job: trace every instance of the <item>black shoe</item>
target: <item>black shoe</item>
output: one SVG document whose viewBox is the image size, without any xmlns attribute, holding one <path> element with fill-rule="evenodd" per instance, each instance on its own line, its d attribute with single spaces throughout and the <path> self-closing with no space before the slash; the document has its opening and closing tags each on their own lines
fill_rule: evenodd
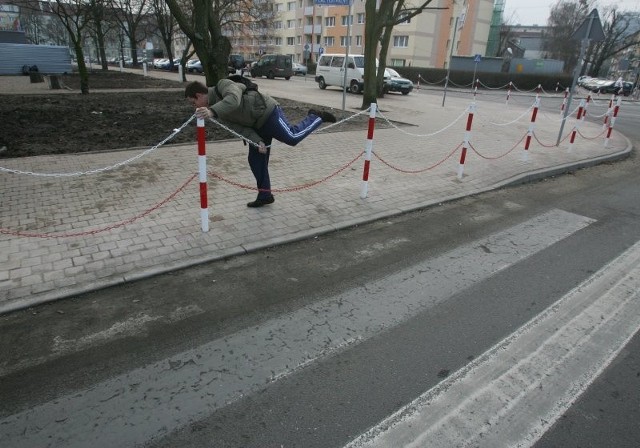
<svg viewBox="0 0 640 448">
<path fill-rule="evenodd" d="M 272 195 L 271 197 L 265 199 L 261 199 L 259 198 L 254 201 L 247 203 L 247 207 L 255 208 L 260 207 L 274 203 L 275 199 Z"/>
<path fill-rule="evenodd" d="M 324 111 L 319 111 L 314 109 L 310 109 L 308 113 L 308 114 L 312 114 L 317 116 L 320 117 L 323 122 L 334 123 L 337 121 L 335 116 L 332 114 L 328 112 Z"/>
</svg>

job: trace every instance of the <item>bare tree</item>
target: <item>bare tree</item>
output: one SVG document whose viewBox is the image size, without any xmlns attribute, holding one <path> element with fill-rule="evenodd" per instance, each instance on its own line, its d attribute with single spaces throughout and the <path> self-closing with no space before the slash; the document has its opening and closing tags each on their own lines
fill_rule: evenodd
<svg viewBox="0 0 640 448">
<path fill-rule="evenodd" d="M 567 73 L 572 73 L 578 61 L 579 51 L 579 42 L 571 39 L 572 34 L 582 23 L 587 17 L 590 11 L 590 6 L 585 2 L 571 2 L 563 0 L 559 0 L 551 9 L 548 21 L 548 29 L 543 38 L 544 39 L 543 48 L 550 58 L 564 61 L 564 71 Z"/>
<path fill-rule="evenodd" d="M 76 55 L 80 80 L 80 89 L 82 94 L 89 94 L 89 82 L 88 71 L 84 59 L 83 43 L 90 22 L 91 12 L 90 4 L 83 0 L 55 0 L 50 2 L 48 6 L 52 14 L 56 16 L 62 24 L 67 32 Z M 40 10 L 40 6 L 39 1 L 28 1 L 24 2 L 33 10 Z"/>
<path fill-rule="evenodd" d="M 157 26 L 156 31 L 164 45 L 167 55 L 170 60 L 174 60 L 173 53 L 173 42 L 177 24 L 166 3 L 165 0 L 151 0 L 150 7 Z"/>
<path fill-rule="evenodd" d="M 139 33 L 142 20 L 147 16 L 148 0 L 108 0 L 111 6 L 114 11 L 114 15 L 119 24 L 123 34 L 127 37 L 130 50 L 134 65 L 138 63 L 137 54 L 138 43 L 142 42 L 147 37 Z"/>
<path fill-rule="evenodd" d="M 638 20 L 638 16 L 628 12 L 619 12 L 616 6 L 606 10 L 604 15 L 605 19 L 603 25 L 605 36 L 605 40 L 601 42 L 595 42 L 591 47 L 586 60 L 590 64 L 589 75 L 596 76 L 602 73 L 604 64 L 612 58 L 623 53 L 628 49 L 640 45 L 640 31 L 637 26 Z"/>
<path fill-rule="evenodd" d="M 268 4 L 267 0 L 186 0 L 185 5 L 178 0 L 165 0 L 168 6 L 182 31 L 192 43 L 198 56 L 202 63 L 207 85 L 212 86 L 220 79 L 226 76 L 229 56 L 231 45 L 227 36 L 228 30 L 262 18 L 261 11 L 266 8 Z"/>
<path fill-rule="evenodd" d="M 427 8 L 432 0 L 426 0 L 419 6 L 415 7 L 407 4 L 406 0 L 366 0 L 365 7 L 366 18 L 365 27 L 365 42 L 364 53 L 365 59 L 364 80 L 376 79 L 376 83 L 365 82 L 363 96 L 362 108 L 365 109 L 382 94 L 384 73 L 386 66 L 386 58 L 391 37 L 394 26 L 420 14 L 427 9 L 448 9 L 446 8 Z M 375 63 L 377 50 L 380 43 L 380 60 L 377 69 Z M 379 1 L 379 8 L 375 7 Z"/>
<path fill-rule="evenodd" d="M 102 70 L 108 70 L 108 65 L 105 50 L 105 43 L 108 32 L 114 27 L 112 11 L 109 7 L 106 0 L 88 0 L 90 8 L 90 22 L 88 30 L 96 47 Z"/>
</svg>

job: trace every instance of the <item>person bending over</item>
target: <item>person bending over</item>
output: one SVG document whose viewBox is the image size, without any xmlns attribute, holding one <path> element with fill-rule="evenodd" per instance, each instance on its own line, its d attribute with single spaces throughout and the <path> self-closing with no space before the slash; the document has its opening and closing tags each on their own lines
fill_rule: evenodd
<svg viewBox="0 0 640 448">
<path fill-rule="evenodd" d="M 213 117 L 250 141 L 248 157 L 248 162 L 257 184 L 258 192 L 256 199 L 248 203 L 247 207 L 260 207 L 274 202 L 268 169 L 268 165 L 272 140 L 275 139 L 290 146 L 295 146 L 324 122 L 336 123 L 336 117 L 329 112 L 310 109 L 307 116 L 295 125 L 290 124 L 276 100 L 266 94 L 249 89 L 242 84 L 229 79 L 222 79 L 213 87 L 208 87 L 198 81 L 190 82 L 185 88 L 185 97 L 195 108 L 195 113 L 198 118 L 204 119 Z"/>
</svg>

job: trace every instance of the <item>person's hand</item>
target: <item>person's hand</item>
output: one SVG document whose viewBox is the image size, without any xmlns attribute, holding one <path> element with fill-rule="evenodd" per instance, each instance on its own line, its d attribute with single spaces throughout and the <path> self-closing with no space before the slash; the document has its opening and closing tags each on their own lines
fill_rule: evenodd
<svg viewBox="0 0 640 448">
<path fill-rule="evenodd" d="M 265 154 L 267 153 L 267 149 L 264 143 L 265 142 L 260 141 L 258 145 L 258 152 L 261 154 Z"/>
<path fill-rule="evenodd" d="M 195 113 L 196 117 L 202 119 L 207 119 L 212 117 L 213 116 L 213 112 L 207 107 L 200 107 L 196 108 Z"/>
</svg>

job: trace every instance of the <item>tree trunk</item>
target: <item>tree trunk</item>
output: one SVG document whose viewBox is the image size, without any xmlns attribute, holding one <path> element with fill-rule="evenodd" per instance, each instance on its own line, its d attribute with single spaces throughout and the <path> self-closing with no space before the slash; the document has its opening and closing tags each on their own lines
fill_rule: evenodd
<svg viewBox="0 0 640 448">
<path fill-rule="evenodd" d="M 364 81 L 363 99 L 361 109 L 365 110 L 373 103 L 377 103 L 377 87 L 375 82 L 369 82 L 376 79 L 376 69 L 375 64 L 365 63 L 364 72 Z M 378 41 L 382 30 L 376 25 L 376 20 L 365 20 L 365 48 L 364 53 L 365 61 L 375 61 Z M 365 7 L 365 11 L 366 17 L 376 17 L 376 0 L 366 0 Z"/>
<path fill-rule="evenodd" d="M 80 79 L 80 89 L 82 94 L 89 94 L 89 75 L 84 59 L 84 54 L 82 49 L 81 40 L 73 38 L 74 48 L 75 48 L 77 60 Z"/>
</svg>

